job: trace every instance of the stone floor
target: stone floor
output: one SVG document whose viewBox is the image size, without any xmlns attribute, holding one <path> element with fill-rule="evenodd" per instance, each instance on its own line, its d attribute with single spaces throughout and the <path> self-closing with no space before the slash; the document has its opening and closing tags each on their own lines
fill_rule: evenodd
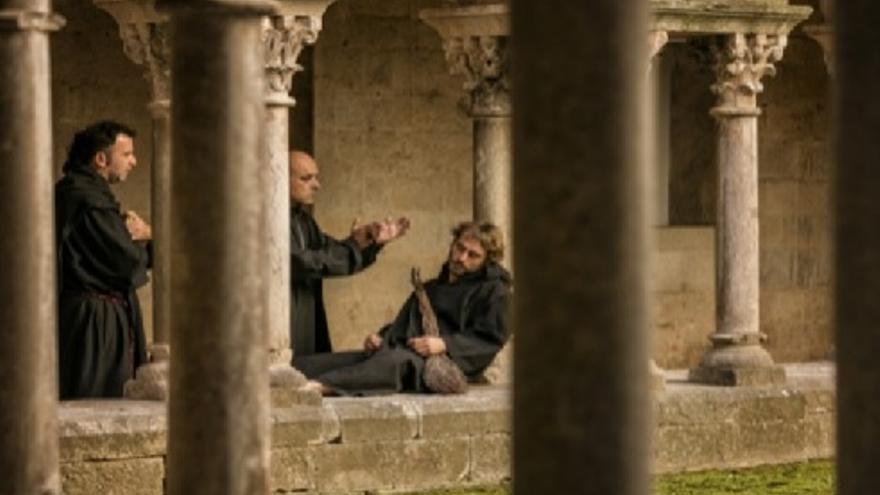
<svg viewBox="0 0 880 495">
<path fill-rule="evenodd" d="M 276 493 L 352 493 L 410 491 L 463 486 L 496 484 L 509 479 L 510 441 L 511 435 L 509 393 L 505 387 L 482 386 L 458 397 L 399 395 L 370 398 L 327 398 L 321 407 L 302 407 L 273 410 L 273 450 L 272 481 Z M 785 386 L 766 388 L 721 388 L 687 383 L 685 371 L 667 371 L 667 390 L 655 397 L 654 471 L 665 472 L 772 464 L 833 456 L 834 411 L 833 364 L 822 362 L 786 366 L 788 381 Z M 62 403 L 59 410 L 65 494 L 162 494 L 166 423 L 164 403 L 131 401 L 75 401 Z"/>
</svg>

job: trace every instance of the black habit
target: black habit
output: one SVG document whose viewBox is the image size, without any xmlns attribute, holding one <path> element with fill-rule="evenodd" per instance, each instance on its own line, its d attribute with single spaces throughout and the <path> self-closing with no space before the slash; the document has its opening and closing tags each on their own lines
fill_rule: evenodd
<svg viewBox="0 0 880 495">
<path fill-rule="evenodd" d="M 436 314 L 441 338 L 445 341 L 447 354 L 461 369 L 469 379 L 475 379 L 489 366 L 508 338 L 508 309 L 511 285 L 510 274 L 500 265 L 490 263 L 478 271 L 464 275 L 454 282 L 449 282 L 448 269 L 445 265 L 438 278 L 425 283 L 426 293 Z M 415 297 L 410 295 L 393 322 L 382 328 L 379 333 L 383 340 L 381 348 L 373 353 L 359 351 L 324 354 L 295 359 L 293 364 L 309 378 L 320 382 L 339 393 L 360 395 L 390 393 L 404 391 L 427 392 L 422 376 L 425 359 L 406 346 L 407 340 L 412 337 L 422 336 L 421 312 Z"/>
<path fill-rule="evenodd" d="M 323 300 L 322 279 L 328 277 L 352 275 L 368 267 L 374 263 L 381 246 L 373 245 L 361 250 L 351 238 L 339 241 L 323 233 L 308 210 L 300 206 L 293 206 L 291 210 L 291 315 L 290 338 L 294 355 L 299 356 L 332 352 L 325 309 Z"/>
<path fill-rule="evenodd" d="M 135 369 L 146 360 L 144 336 L 140 308 L 135 289 L 146 283 L 150 256 L 148 243 L 134 242 L 129 234 L 119 205 L 106 180 L 89 167 L 84 166 L 65 171 L 65 176 L 55 184 L 56 233 L 59 281 L 59 322 L 58 345 L 59 367 L 59 391 L 62 399 L 86 397 L 121 397 L 125 380 L 133 378 Z"/>
</svg>

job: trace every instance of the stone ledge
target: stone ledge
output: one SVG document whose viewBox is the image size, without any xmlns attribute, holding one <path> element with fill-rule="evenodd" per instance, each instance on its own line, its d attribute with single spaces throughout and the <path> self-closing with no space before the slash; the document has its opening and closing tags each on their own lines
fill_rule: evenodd
<svg viewBox="0 0 880 495">
<path fill-rule="evenodd" d="M 272 489 L 280 493 L 387 493 L 494 484 L 509 481 L 511 453 L 510 392 L 502 386 L 477 386 L 463 396 L 398 395 L 366 398 L 327 398 L 320 407 L 300 406 L 272 410 Z M 655 394 L 654 472 L 739 467 L 831 457 L 834 449 L 834 393 L 833 366 L 827 363 L 786 366 L 788 379 L 784 386 L 753 388 L 717 387 L 686 382 L 687 370 L 666 371 L 667 385 L 665 393 Z M 165 439 L 165 404 L 123 401 L 67 401 L 59 407 L 65 493 L 161 493 Z"/>
</svg>

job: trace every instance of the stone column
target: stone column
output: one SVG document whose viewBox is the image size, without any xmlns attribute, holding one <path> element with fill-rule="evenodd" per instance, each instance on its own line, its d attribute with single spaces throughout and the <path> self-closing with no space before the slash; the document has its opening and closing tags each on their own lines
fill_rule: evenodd
<svg viewBox="0 0 880 495">
<path fill-rule="evenodd" d="M 262 37 L 265 60 L 266 86 L 266 165 L 260 174 L 263 181 L 263 212 L 266 225 L 266 238 L 263 244 L 266 275 L 265 293 L 266 303 L 266 323 L 268 331 L 273 405 L 287 406 L 293 403 L 320 403 L 320 396 L 316 393 L 299 390 L 308 380 L 291 365 L 291 294 L 289 168 L 289 113 L 295 102 L 290 95 L 294 73 L 303 69 L 296 63 L 304 45 L 316 43 L 321 27 L 321 14 L 331 0 L 323 0 L 319 12 L 310 14 L 307 10 L 300 15 L 290 11 L 297 7 L 297 2 L 285 2 L 282 14 L 265 18 Z"/>
<path fill-rule="evenodd" d="M 261 0 L 167 0 L 158 4 L 171 13 L 172 45 L 172 161 L 179 165 L 172 168 L 171 194 L 174 210 L 171 227 L 171 344 L 167 484 L 168 495 L 199 495 L 203 494 L 266 495 L 269 491 L 269 367 L 264 313 L 265 303 L 261 241 L 265 238 L 262 210 L 261 168 L 265 154 L 264 66 L 261 52 L 262 16 L 272 14 L 275 3 Z"/>
<path fill-rule="evenodd" d="M 648 465 L 650 415 L 647 348 L 648 300 L 646 263 L 648 230 L 644 141 L 642 134 L 647 29 L 645 1 L 593 0 L 586 2 L 543 2 L 532 0 L 512 0 L 513 86 L 514 124 L 515 272 L 517 276 L 513 319 L 517 338 L 514 387 L 514 478 L 516 494 L 557 493 L 639 495 L 649 494 Z"/>
<path fill-rule="evenodd" d="M 0 78 L 0 181 L 0 222 L 5 232 L 0 238 L 0 255 L 6 261 L 0 281 L 0 381 L 4 406 L 0 411 L 0 494 L 57 494 L 61 492 L 57 422 L 57 351 L 56 339 L 57 317 L 56 254 L 53 221 L 53 184 L 49 33 L 62 27 L 65 20 L 51 12 L 50 0 L 2 0 L 0 4 L 0 62 L 3 68 Z"/>
<path fill-rule="evenodd" d="M 880 125 L 880 101 L 873 97 L 874 88 L 880 87 L 880 59 L 876 55 L 876 47 L 880 45 L 880 3 L 870 0 L 845 0 L 837 5 L 834 30 L 837 34 L 837 66 L 834 89 L 835 116 L 835 174 L 832 193 L 835 225 L 834 298 L 834 324 L 837 349 L 837 494 L 842 495 L 859 495 L 880 492 L 880 472 L 877 468 L 880 457 L 880 393 L 880 307 L 875 296 L 880 292 L 880 204 L 877 200 L 877 192 L 880 188 L 880 141 L 877 136 Z"/>
<path fill-rule="evenodd" d="M 451 72 L 465 77 L 465 94 L 461 101 L 461 105 L 473 121 L 473 219 L 481 222 L 488 221 L 497 224 L 509 239 L 513 239 L 511 167 L 512 153 L 510 88 L 507 49 L 508 36 L 490 35 L 452 37 L 444 40 L 444 49 Z M 512 267 L 513 245 L 509 242 L 504 263 Z"/>
<path fill-rule="evenodd" d="M 775 75 L 774 63 L 781 59 L 787 39 L 785 35 L 745 34 L 738 33 L 719 38 L 715 47 L 717 82 L 711 88 L 718 96 L 718 103 L 711 112 L 718 122 L 719 141 L 718 148 L 718 213 L 716 229 L 717 287 L 716 328 L 711 337 L 712 347 L 704 356 L 698 367 L 691 370 L 690 380 L 723 385 L 762 385 L 785 382 L 784 368 L 776 365 L 761 343 L 765 337 L 759 330 L 760 284 L 759 279 L 758 170 L 758 121 L 757 95 L 763 91 L 761 80 L 765 74 Z"/>
<path fill-rule="evenodd" d="M 660 179 L 665 177 L 668 181 L 668 174 L 661 174 L 657 169 L 655 158 L 657 149 L 656 118 L 656 100 L 653 85 L 649 83 L 645 87 L 645 98 L 643 106 L 644 132 L 645 143 L 642 148 L 645 154 L 643 160 L 651 171 L 653 189 L 648 197 L 655 198 L 659 195 L 657 190 L 662 186 Z M 651 70 L 654 60 L 668 41 L 668 33 L 664 31 L 650 31 L 647 40 L 648 63 L 646 73 L 646 82 L 650 79 Z M 656 363 L 655 359 L 650 359 L 649 366 L 651 390 L 656 391 L 665 391 L 665 376 L 663 371 Z M 656 225 L 658 202 L 652 201 L 647 203 L 649 210 L 649 216 L 652 224 Z M 649 251 L 648 256 L 652 255 Z"/>
<path fill-rule="evenodd" d="M 136 370 L 136 378 L 127 382 L 124 388 L 124 396 L 134 399 L 166 400 L 168 395 L 167 375 L 168 375 L 170 313 L 170 233 L 171 211 L 170 204 L 171 156 L 170 101 L 170 43 L 167 17 L 157 12 L 154 7 L 154 1 L 116 0 L 93 0 L 97 6 L 111 14 L 118 23 L 124 51 L 128 58 L 144 68 L 144 76 L 150 87 L 151 101 L 148 106 L 152 119 L 151 208 L 151 221 L 153 236 L 153 255 L 151 275 L 153 298 L 153 340 L 149 348 L 150 362 Z"/>
</svg>

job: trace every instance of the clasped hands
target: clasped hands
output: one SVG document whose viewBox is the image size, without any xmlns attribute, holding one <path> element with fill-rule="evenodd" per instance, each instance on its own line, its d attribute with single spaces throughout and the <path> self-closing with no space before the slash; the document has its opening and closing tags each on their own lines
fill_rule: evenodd
<svg viewBox="0 0 880 495">
<path fill-rule="evenodd" d="M 445 342 L 441 337 L 421 336 L 408 339 L 407 344 L 413 351 L 424 357 L 443 354 L 446 350 Z M 380 348 L 383 341 L 382 337 L 375 333 L 367 336 L 364 342 L 364 350 L 367 352 L 374 352 Z"/>
<path fill-rule="evenodd" d="M 395 220 L 389 217 L 382 221 L 360 224 L 357 218 L 354 222 L 351 229 L 351 237 L 355 242 L 359 249 L 363 249 L 373 244 L 380 245 L 386 244 L 404 235 L 408 230 L 410 226 L 409 218 L 401 217 Z"/>
<path fill-rule="evenodd" d="M 128 231 L 131 236 L 133 241 L 148 241 L 152 239 L 151 228 L 149 224 L 148 224 L 132 210 L 128 210 L 124 212 L 125 225 Z"/>
</svg>

